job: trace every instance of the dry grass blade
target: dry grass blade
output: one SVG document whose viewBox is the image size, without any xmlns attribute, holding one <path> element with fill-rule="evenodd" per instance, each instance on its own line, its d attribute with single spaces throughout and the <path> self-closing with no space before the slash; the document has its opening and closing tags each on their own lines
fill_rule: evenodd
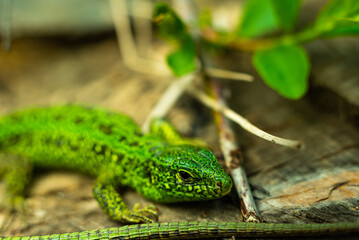
<svg viewBox="0 0 359 240">
<path fill-rule="evenodd" d="M 214 78 L 221 78 L 226 79 L 243 81 L 252 82 L 253 80 L 253 76 L 248 74 L 236 72 L 228 70 L 221 69 L 215 68 L 206 68 L 206 74 Z"/>
<path fill-rule="evenodd" d="M 224 115 L 229 119 L 235 122 L 247 131 L 264 139 L 271 142 L 296 149 L 301 149 L 304 145 L 300 142 L 295 140 L 291 140 L 278 137 L 265 132 L 252 124 L 246 119 L 229 108 L 219 103 L 214 99 L 208 96 L 201 91 L 193 87 L 186 89 L 189 93 L 210 108 L 220 112 Z"/>
</svg>

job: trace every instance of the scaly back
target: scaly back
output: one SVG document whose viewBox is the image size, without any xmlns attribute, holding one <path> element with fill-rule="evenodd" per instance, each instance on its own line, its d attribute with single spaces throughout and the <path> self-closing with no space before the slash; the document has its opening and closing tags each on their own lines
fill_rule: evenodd
<svg viewBox="0 0 359 240">
<path fill-rule="evenodd" d="M 122 114 L 115 113 L 100 109 L 94 109 L 71 105 L 46 108 L 36 108 L 28 110 L 16 112 L 0 118 L 0 151 L 5 152 L 20 154 L 30 158 L 37 165 L 48 167 L 54 167 L 76 169 L 93 175 L 97 175 L 102 166 L 112 161 L 122 161 L 126 158 L 130 158 L 134 161 L 143 161 L 148 157 L 143 155 L 148 153 L 147 149 L 157 146 L 162 146 L 160 139 L 152 136 L 143 136 L 139 127 L 128 117 Z M 132 162 L 133 166 L 139 163 Z"/>
</svg>

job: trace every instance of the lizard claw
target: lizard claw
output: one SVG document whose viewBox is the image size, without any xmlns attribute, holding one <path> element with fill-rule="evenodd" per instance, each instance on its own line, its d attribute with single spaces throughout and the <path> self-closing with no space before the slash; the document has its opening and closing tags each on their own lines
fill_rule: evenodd
<svg viewBox="0 0 359 240">
<path fill-rule="evenodd" d="M 157 210 L 154 204 L 150 204 L 143 208 L 140 208 L 140 204 L 138 203 L 136 203 L 133 208 L 133 211 L 140 213 L 146 213 L 153 216 L 153 217 L 157 218 L 158 216 Z"/>
<path fill-rule="evenodd" d="M 122 218 L 124 220 L 127 222 L 136 223 L 152 223 L 158 220 L 158 214 L 156 208 L 153 204 L 151 204 L 143 208 L 140 208 L 140 204 L 136 203 L 133 208 L 133 210 L 129 210 L 123 213 Z"/>
</svg>

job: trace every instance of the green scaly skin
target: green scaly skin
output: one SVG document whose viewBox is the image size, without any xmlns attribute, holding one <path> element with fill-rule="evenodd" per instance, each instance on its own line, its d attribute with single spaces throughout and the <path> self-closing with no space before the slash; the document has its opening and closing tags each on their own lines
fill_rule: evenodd
<svg viewBox="0 0 359 240">
<path fill-rule="evenodd" d="M 218 164 L 212 153 L 204 148 L 183 145 L 177 146 L 167 142 L 188 142 L 180 140 L 175 132 L 159 130 L 159 134 L 142 135 L 137 125 L 129 118 L 123 115 L 74 106 L 66 106 L 43 109 L 35 109 L 11 114 L 0 119 L 0 149 L 5 155 L 0 156 L 0 172 L 6 180 L 7 203 L 13 207 L 22 202 L 24 192 L 31 176 L 32 166 L 72 169 L 89 174 L 98 178 L 93 189 L 95 197 L 106 212 L 115 220 L 131 222 L 151 222 L 156 215 L 155 207 L 151 206 L 140 209 L 136 206 L 133 211 L 129 210 L 115 190 L 116 186 L 121 185 L 131 186 L 148 199 L 160 202 L 186 201 L 211 199 L 221 197 L 230 191 L 232 183 L 229 177 Z M 227 222 L 174 222 L 172 223 L 151 223 L 70 233 L 23 237 L 0 237 L 0 240 L 25 240 L 50 239 L 54 240 L 71 239 L 114 239 L 187 239 L 229 237 L 265 237 L 323 235 L 335 234 L 340 235 L 354 234 L 359 232 L 359 223 L 309 224 L 282 224 Z"/>
<path fill-rule="evenodd" d="M 30 179 L 32 167 L 40 166 L 49 168 L 68 169 L 82 172 L 97 177 L 93 189 L 93 194 L 103 209 L 112 219 L 129 223 L 152 222 L 157 218 L 156 208 L 152 205 L 140 209 L 136 204 L 133 210 L 129 210 L 115 189 L 119 186 L 130 186 L 146 198 L 156 202 L 175 202 L 212 199 L 222 197 L 230 191 L 233 182 L 220 166 L 212 153 L 208 149 L 187 145 L 176 145 L 176 132 L 143 135 L 139 127 L 127 116 L 98 109 L 92 109 L 78 106 L 69 105 L 56 107 L 31 109 L 10 114 L 0 119 L 0 151 L 6 155 L 0 155 L 0 171 L 6 180 L 7 204 L 18 209 Z"/>
<path fill-rule="evenodd" d="M 78 240 L 98 240 L 102 239 L 117 240 L 134 239 L 132 240 L 159 239 L 192 239 L 228 237 L 251 238 L 265 238 L 299 236 L 321 236 L 336 235 L 341 237 L 346 236 L 356 236 L 359 232 L 359 222 L 355 223 L 338 223 L 316 224 L 284 224 L 262 223 L 226 222 L 173 222 L 169 223 L 155 223 L 135 225 L 129 225 L 121 227 L 117 227 L 101 229 L 89 230 L 81 232 L 36 236 L 18 237 L 0 237 L 0 240 Z"/>
</svg>

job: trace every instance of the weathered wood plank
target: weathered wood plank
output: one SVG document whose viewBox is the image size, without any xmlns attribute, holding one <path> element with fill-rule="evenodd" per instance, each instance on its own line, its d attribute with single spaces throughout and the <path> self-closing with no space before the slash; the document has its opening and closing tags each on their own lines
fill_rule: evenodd
<svg viewBox="0 0 359 240">
<path fill-rule="evenodd" d="M 358 217 L 358 174 L 359 139 L 358 130 L 334 116 L 318 112 L 307 100 L 297 102 L 285 100 L 257 80 L 254 84 L 242 83 L 232 84 L 233 94 L 232 106 L 238 111 L 262 128 L 276 135 L 302 140 L 307 146 L 304 151 L 296 151 L 271 144 L 238 130 L 244 153 L 246 167 L 251 183 L 268 191 L 270 195 L 255 191 L 264 220 L 274 222 L 302 222 L 355 221 Z M 115 38 L 105 39 L 92 42 L 64 43 L 60 40 L 51 39 L 41 40 L 22 40 L 15 43 L 12 53 L 0 53 L 0 80 L 3 91 L 0 92 L 1 113 L 31 105 L 51 105 L 70 101 L 103 106 L 129 114 L 138 122 L 142 122 L 152 106 L 167 84 L 168 80 L 135 73 L 125 68 L 118 58 Z M 92 179 L 70 173 L 39 174 L 31 189 L 27 203 L 30 208 L 29 227 L 24 228 L 20 219 L 17 215 L 10 226 L 4 233 L 9 234 L 32 234 L 71 231 L 118 225 L 108 219 L 91 196 Z M 220 200 L 203 203 L 190 203 L 175 205 L 158 204 L 161 213 L 160 221 L 181 220 L 235 221 L 240 219 L 240 213 L 234 204 L 227 198 Z M 175 109 L 170 115 L 173 120 L 185 118 L 191 120 L 184 112 L 192 111 L 189 103 L 184 107 Z M 213 127 L 208 124 L 199 128 L 201 133 L 213 142 L 216 135 Z M 124 195 L 131 206 L 135 201 L 147 202 L 134 192 L 130 191 Z M 50 188 L 54 183 L 54 179 L 67 179 L 60 188 Z M 249 61 L 247 57 L 240 61 L 244 67 Z M 4 221 L 4 215 L 0 213 L 0 221 Z"/>
<path fill-rule="evenodd" d="M 334 113 L 343 119 L 349 121 L 359 128 L 359 57 L 359 42 L 358 38 L 344 38 L 338 39 L 317 41 L 307 45 L 313 60 L 312 59 L 313 68 L 311 78 L 312 87 L 309 94 L 310 98 L 317 108 L 324 111 Z"/>
<path fill-rule="evenodd" d="M 250 121 L 257 124 L 262 128 L 278 136 L 302 140 L 306 146 L 304 150 L 298 151 L 277 146 L 241 132 L 244 145 L 245 166 L 251 183 L 261 187 L 267 191 L 268 195 L 255 191 L 255 196 L 259 197 L 258 206 L 265 220 L 271 222 L 331 222 L 347 220 L 352 221 L 358 220 L 359 212 L 358 206 L 359 200 L 359 133 L 355 128 L 335 117 L 327 114 L 319 114 L 306 99 L 297 102 L 285 100 L 258 81 L 252 84 L 237 84 L 231 88 L 239 90 L 234 96 L 233 107 L 248 117 Z"/>
</svg>

